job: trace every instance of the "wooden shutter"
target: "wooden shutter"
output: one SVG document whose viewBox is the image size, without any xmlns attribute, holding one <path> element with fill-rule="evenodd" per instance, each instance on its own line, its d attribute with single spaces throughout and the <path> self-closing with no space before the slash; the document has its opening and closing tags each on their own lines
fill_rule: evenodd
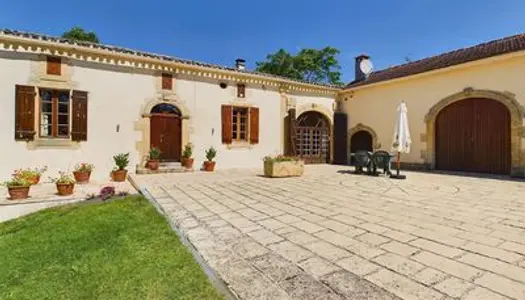
<svg viewBox="0 0 525 300">
<path fill-rule="evenodd" d="M 172 90 L 173 88 L 173 78 L 171 74 L 163 73 L 162 76 L 162 89 L 165 90 Z"/>
<path fill-rule="evenodd" d="M 72 128 L 71 133 L 73 141 L 87 141 L 87 125 L 88 103 L 88 93 L 84 91 L 73 91 L 72 98 Z"/>
<path fill-rule="evenodd" d="M 250 129 L 250 143 L 253 144 L 258 144 L 259 142 L 259 108 L 255 107 L 251 107 L 249 111 L 250 117 L 249 115 Z"/>
<path fill-rule="evenodd" d="M 231 144 L 232 142 L 232 106 L 228 105 L 222 105 L 221 109 L 222 121 L 222 143 L 225 144 Z"/>
<path fill-rule="evenodd" d="M 297 156 L 296 149 L 296 111 L 294 108 L 290 108 L 288 112 L 288 116 L 286 118 L 286 138 L 287 136 L 286 145 L 286 155 L 291 156 Z"/>
<path fill-rule="evenodd" d="M 47 57 L 47 74 L 52 75 L 61 75 L 61 58 L 55 57 Z"/>
<path fill-rule="evenodd" d="M 35 130 L 34 126 L 35 120 L 35 87 L 29 86 L 16 85 L 15 94 L 15 140 L 34 140 Z"/>
<path fill-rule="evenodd" d="M 343 112 L 334 112 L 334 124 L 333 128 L 334 146 L 334 164 L 348 164 L 348 137 L 347 133 L 348 119 L 347 114 Z"/>
</svg>

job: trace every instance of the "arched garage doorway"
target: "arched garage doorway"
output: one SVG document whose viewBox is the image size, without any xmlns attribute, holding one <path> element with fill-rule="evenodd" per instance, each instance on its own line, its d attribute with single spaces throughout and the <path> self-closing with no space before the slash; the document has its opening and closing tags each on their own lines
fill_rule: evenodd
<svg viewBox="0 0 525 300">
<path fill-rule="evenodd" d="M 502 103 L 495 100 L 483 98 L 468 98 L 450 104 L 442 109 L 437 115 L 435 125 L 435 168 L 441 170 L 500 174 L 510 175 L 511 163 L 511 117 L 508 108 Z"/>
<path fill-rule="evenodd" d="M 330 121 L 322 113 L 315 111 L 308 111 L 303 113 L 297 118 L 296 125 L 296 154 L 300 157 L 307 163 L 327 163 L 330 159 Z"/>
<path fill-rule="evenodd" d="M 173 105 L 166 103 L 156 104 L 151 110 L 150 119 L 150 148 L 157 147 L 161 152 L 161 160 L 166 161 L 180 161 L 181 155 L 181 113 L 179 109 Z"/>
<path fill-rule="evenodd" d="M 361 130 L 356 132 L 351 136 L 350 141 L 350 151 L 351 153 L 355 153 L 360 150 L 373 151 L 373 138 L 369 131 L 363 130 Z M 352 155 L 351 160 L 352 165 L 354 162 L 354 158 Z"/>
</svg>

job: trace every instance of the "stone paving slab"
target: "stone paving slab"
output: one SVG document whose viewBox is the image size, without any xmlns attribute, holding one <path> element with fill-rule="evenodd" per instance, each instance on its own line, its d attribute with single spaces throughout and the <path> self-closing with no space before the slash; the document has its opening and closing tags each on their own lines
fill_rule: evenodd
<svg viewBox="0 0 525 300">
<path fill-rule="evenodd" d="M 260 170 L 225 170 L 211 173 L 199 172 L 183 174 L 142 175 L 133 177 L 134 181 L 153 196 L 171 220 L 189 240 L 208 264 L 240 299 L 525 299 L 525 182 L 499 178 L 494 179 L 423 173 L 406 172 L 408 180 L 394 181 L 387 178 L 350 174 L 349 167 L 318 165 L 306 167 L 304 176 L 297 178 L 271 179 L 260 176 Z"/>
</svg>

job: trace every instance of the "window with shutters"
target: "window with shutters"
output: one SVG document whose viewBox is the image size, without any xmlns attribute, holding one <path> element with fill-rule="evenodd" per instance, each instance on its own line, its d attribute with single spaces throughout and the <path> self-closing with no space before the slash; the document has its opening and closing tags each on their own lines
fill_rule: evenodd
<svg viewBox="0 0 525 300">
<path fill-rule="evenodd" d="M 259 141 L 259 109 L 256 107 L 246 107 L 240 106 L 222 105 L 222 140 L 224 144 L 247 144 L 248 142 L 251 144 L 257 144 Z"/>
<path fill-rule="evenodd" d="M 40 136 L 48 138 L 68 138 L 70 134 L 70 91 L 44 89 L 40 89 Z"/>
<path fill-rule="evenodd" d="M 248 141 L 248 119 L 249 117 L 248 112 L 248 108 L 238 107 L 233 107 L 232 112 L 233 113 L 232 118 L 232 139 L 236 141 Z"/>
<path fill-rule="evenodd" d="M 237 87 L 237 97 L 240 98 L 245 98 L 246 96 L 246 85 L 244 84 L 238 84 Z"/>
<path fill-rule="evenodd" d="M 62 72 L 61 71 L 62 67 L 61 58 L 57 57 L 53 57 L 49 56 L 48 58 L 47 56 L 47 74 L 50 75 L 61 75 Z"/>
</svg>

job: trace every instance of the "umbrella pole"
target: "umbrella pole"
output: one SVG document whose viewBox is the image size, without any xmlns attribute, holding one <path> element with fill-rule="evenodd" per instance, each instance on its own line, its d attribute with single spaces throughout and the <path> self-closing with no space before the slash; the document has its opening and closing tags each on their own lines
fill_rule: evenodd
<svg viewBox="0 0 525 300">
<path fill-rule="evenodd" d="M 399 178 L 400 166 L 400 153 L 398 150 L 397 157 L 397 174 L 396 174 Z"/>
</svg>

